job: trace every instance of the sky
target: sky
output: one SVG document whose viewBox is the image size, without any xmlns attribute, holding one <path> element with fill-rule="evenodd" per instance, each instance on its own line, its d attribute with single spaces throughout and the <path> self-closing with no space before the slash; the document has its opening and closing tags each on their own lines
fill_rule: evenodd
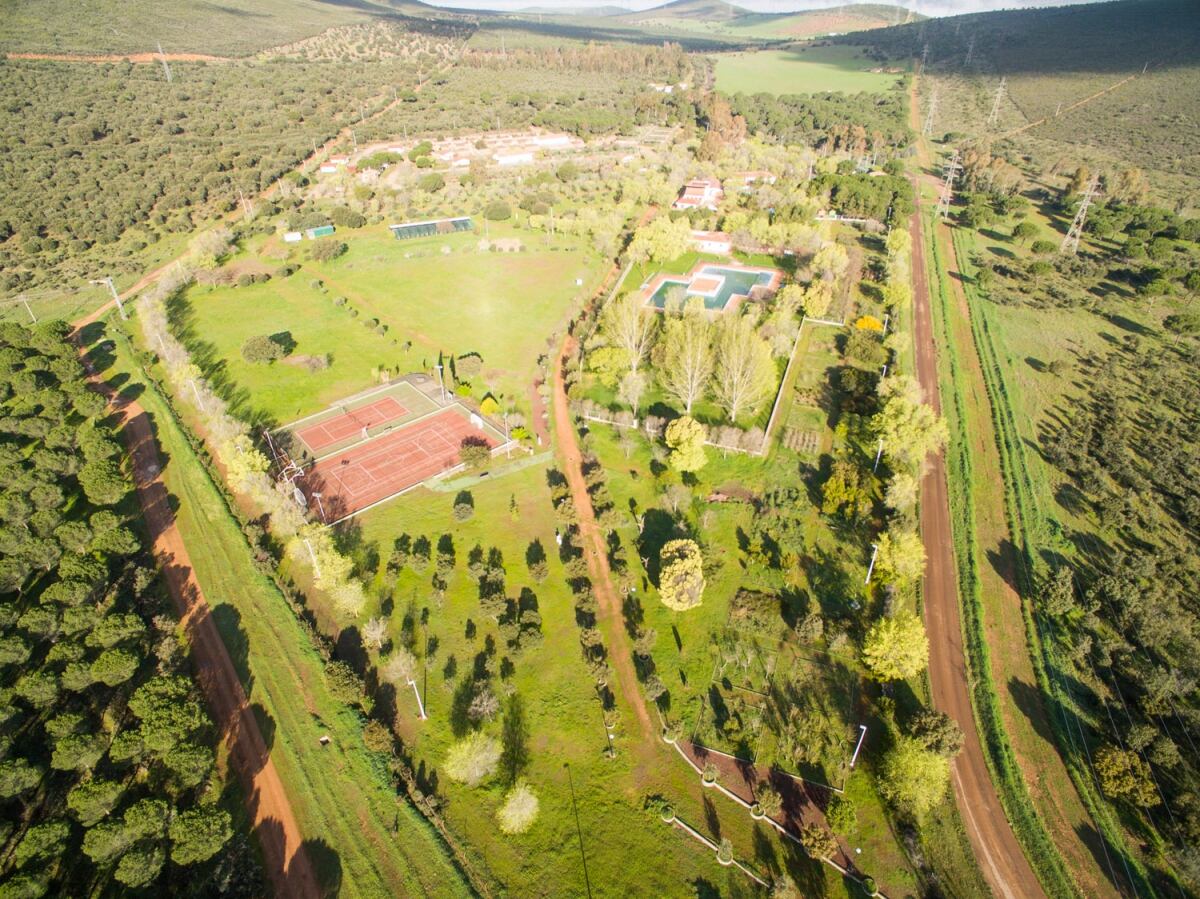
<svg viewBox="0 0 1200 899">
<path fill-rule="evenodd" d="M 437 6 L 483 9 L 509 10 L 533 7 L 549 9 L 574 9 L 599 6 L 619 6 L 634 10 L 646 9 L 660 4 L 666 0 L 425 0 Z M 940 16 L 1003 9 L 1067 5 L 1094 0 L 909 0 L 903 5 L 925 15 Z M 736 6 L 759 12 L 786 12 L 821 8 L 855 2 L 855 0 L 739 0 L 732 0 Z"/>
</svg>

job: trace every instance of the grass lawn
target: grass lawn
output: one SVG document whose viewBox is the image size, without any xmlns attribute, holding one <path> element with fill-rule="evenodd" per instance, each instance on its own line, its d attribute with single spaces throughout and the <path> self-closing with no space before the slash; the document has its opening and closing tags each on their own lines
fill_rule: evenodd
<svg viewBox="0 0 1200 899">
<path fill-rule="evenodd" d="M 643 895 L 684 896 L 705 882 L 722 894 L 752 885 L 741 873 L 720 868 L 711 852 L 641 810 L 644 795 L 657 792 L 670 797 L 681 817 L 704 832 L 731 837 L 737 856 L 765 873 L 787 867 L 799 882 L 817 885 L 815 894 L 843 895 L 843 885 L 806 861 L 795 845 L 762 828 L 756 833 L 745 810 L 702 789 L 694 772 L 664 743 L 638 746 L 634 719 L 621 718 L 615 732 L 616 759 L 606 759 L 602 711 L 580 652 L 572 598 L 554 548 L 554 524 L 545 463 L 484 480 L 470 489 L 476 510 L 470 521 L 456 522 L 451 513 L 456 493 L 418 490 L 357 518 L 354 533 L 363 561 L 378 553 L 385 560 L 396 537 L 426 535 L 436 547 L 443 533 L 452 536 L 457 565 L 442 603 L 430 598 L 429 574 L 403 570 L 392 589 L 376 577 L 373 604 L 363 615 L 388 614 L 392 641 L 407 643 L 427 660 L 420 678 L 430 719 L 420 723 L 411 691 L 399 694 L 399 713 L 407 744 L 426 771 L 437 772 L 455 738 L 454 695 L 492 640 L 497 654 L 514 662 L 512 675 L 491 678 L 498 698 L 513 690 L 523 701 L 529 727 L 529 764 L 524 775 L 540 797 L 540 817 L 527 834 L 504 837 L 493 819 L 505 791 L 499 780 L 471 790 L 440 776 L 437 787 L 447 795 L 446 816 L 452 829 L 478 851 L 486 865 L 514 896 L 578 895 L 586 891 L 571 798 L 573 785 L 594 895 L 627 895 L 632 884 Z M 476 545 L 500 549 L 506 571 L 506 596 L 516 597 L 526 588 L 535 595 L 544 637 L 541 645 L 515 652 L 507 649 L 494 621 L 480 607 L 475 583 L 466 569 L 467 556 Z M 543 583 L 534 582 L 525 563 L 526 548 L 539 539 L 549 555 L 549 575 Z M 670 644 L 669 627 L 663 627 L 660 643 Z M 499 720 L 483 727 L 498 736 Z"/>
<path fill-rule="evenodd" d="M 771 93 L 776 95 L 833 92 L 855 93 L 864 92 L 883 92 L 895 86 L 899 75 L 871 72 L 879 64 L 863 56 L 860 49 L 846 46 L 821 46 L 817 47 L 796 47 L 784 50 L 768 50 L 720 55 L 717 59 L 716 73 L 717 87 L 727 93 Z"/>
<path fill-rule="evenodd" d="M 254 567 L 248 544 L 155 387 L 145 382 L 132 362 L 127 340 L 117 337 L 117 357 L 103 372 L 105 379 L 136 396 L 153 421 L 164 461 L 163 478 L 176 506 L 177 523 L 187 545 L 195 573 L 238 671 L 301 827 L 321 881 L 344 896 L 389 896 L 398 891 L 411 894 L 470 895 L 437 836 L 423 817 L 393 791 L 383 761 L 363 746 L 359 716 L 332 697 L 325 681 L 322 662 L 274 584 Z M 329 735 L 331 744 L 321 748 L 320 736 Z"/>
<path fill-rule="evenodd" d="M 187 291 L 187 314 L 178 319 L 206 372 L 219 372 L 241 409 L 281 423 L 323 408 L 337 398 L 372 385 L 372 369 L 383 365 L 402 372 L 433 369 L 440 351 L 455 355 L 478 352 L 485 362 L 475 387 L 523 399 L 547 335 L 567 318 L 576 301 L 592 289 L 601 267 L 599 255 L 580 242 L 559 236 L 546 246 L 541 236 L 494 226 L 491 237 L 519 235 L 529 250 L 510 254 L 478 252 L 478 235 L 466 233 L 399 242 L 382 225 L 338 235 L 350 245 L 343 257 L 323 265 L 307 260 L 294 275 L 251 286 L 196 286 Z M 315 372 L 287 361 L 250 365 L 239 352 L 247 337 L 289 332 L 296 345 L 292 357 L 329 355 L 329 368 Z M 243 258 L 253 258 L 264 245 L 257 242 Z"/>
</svg>

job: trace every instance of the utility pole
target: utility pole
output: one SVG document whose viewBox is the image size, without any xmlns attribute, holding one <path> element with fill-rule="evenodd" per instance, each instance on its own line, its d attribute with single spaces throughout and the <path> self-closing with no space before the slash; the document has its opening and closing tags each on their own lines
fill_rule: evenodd
<svg viewBox="0 0 1200 899">
<path fill-rule="evenodd" d="M 252 217 L 252 205 L 245 197 L 241 188 L 238 188 L 238 193 L 239 201 L 242 207 L 244 218 L 248 220 Z"/>
<path fill-rule="evenodd" d="M 123 320 L 127 320 L 127 316 L 123 307 L 120 296 L 116 290 L 111 277 L 106 277 L 102 279 L 92 279 L 89 283 L 97 285 L 106 285 L 109 289 L 114 300 L 118 308 L 120 315 Z"/>
<path fill-rule="evenodd" d="M 172 83 L 172 74 L 160 41 L 157 45 L 158 52 L 164 71 L 166 79 L 168 83 Z"/>
<path fill-rule="evenodd" d="M 31 323 L 37 324 L 37 319 L 30 306 L 27 298 L 23 293 L 17 298 L 24 306 L 31 319 Z"/>
<path fill-rule="evenodd" d="M 926 118 L 923 126 L 922 133 L 927 136 L 932 134 L 933 127 L 938 103 L 938 92 L 935 86 L 931 95 Z"/>
<path fill-rule="evenodd" d="M 993 104 L 987 122 L 988 127 L 994 127 L 997 123 L 1001 104 L 1006 91 L 1006 77 L 1002 77 L 995 94 Z"/>
<path fill-rule="evenodd" d="M 955 179 L 961 167 L 959 154 L 957 149 L 946 166 L 940 195 L 936 213 L 940 218 L 944 219 L 948 217 L 951 203 L 953 198 L 953 187 Z"/>
<path fill-rule="evenodd" d="M 1099 177 L 1094 175 L 1089 182 L 1081 199 L 1080 204 L 1069 230 L 1060 247 L 1060 253 L 1069 253 L 1073 255 L 1077 253 L 1080 240 L 1087 213 L 1092 202 L 1098 191 L 1099 185 Z"/>
</svg>

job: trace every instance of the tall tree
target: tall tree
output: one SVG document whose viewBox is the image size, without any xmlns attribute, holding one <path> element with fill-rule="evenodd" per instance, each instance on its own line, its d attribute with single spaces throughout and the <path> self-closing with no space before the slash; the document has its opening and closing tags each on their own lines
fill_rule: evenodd
<svg viewBox="0 0 1200 899">
<path fill-rule="evenodd" d="M 658 315 L 646 307 L 639 294 L 629 293 L 615 299 L 607 305 L 602 316 L 601 327 L 602 334 L 609 343 L 626 351 L 630 370 L 637 371 L 649 352 L 654 341 L 658 325 Z"/>
<path fill-rule="evenodd" d="M 662 364 L 659 369 L 659 377 L 665 392 L 684 406 L 685 415 L 690 415 L 695 402 L 703 397 L 707 390 L 713 374 L 714 363 L 713 344 L 713 328 L 700 298 L 693 298 L 684 308 L 681 315 L 667 317 L 663 335 Z"/>
<path fill-rule="evenodd" d="M 770 395 L 775 383 L 776 371 L 769 346 L 756 332 L 753 321 L 748 316 L 728 316 L 718 328 L 714 392 L 719 403 L 726 412 L 731 423 L 736 423 L 741 414 L 754 408 Z"/>
</svg>

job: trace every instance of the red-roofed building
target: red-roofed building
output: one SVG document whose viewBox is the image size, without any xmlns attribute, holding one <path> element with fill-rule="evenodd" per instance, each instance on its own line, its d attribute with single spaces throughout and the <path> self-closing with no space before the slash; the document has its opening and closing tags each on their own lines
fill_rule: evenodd
<svg viewBox="0 0 1200 899">
<path fill-rule="evenodd" d="M 686 183 L 677 200 L 672 204 L 674 209 L 683 210 L 702 208 L 715 211 L 724 198 L 724 192 L 720 182 L 716 179 L 692 179 Z"/>
</svg>

